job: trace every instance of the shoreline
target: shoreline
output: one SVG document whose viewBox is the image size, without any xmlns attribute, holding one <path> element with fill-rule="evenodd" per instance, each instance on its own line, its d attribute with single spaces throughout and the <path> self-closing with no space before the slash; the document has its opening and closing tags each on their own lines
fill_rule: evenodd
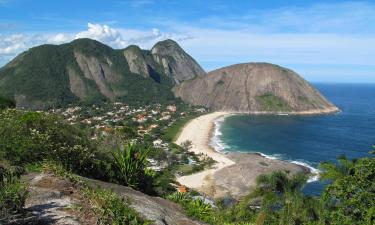
<svg viewBox="0 0 375 225">
<path fill-rule="evenodd" d="M 215 112 L 200 116 L 192 120 L 187 124 L 183 128 L 180 134 L 175 143 L 179 145 L 188 140 L 192 142 L 192 146 L 190 150 L 188 150 L 198 154 L 202 154 L 206 155 L 216 161 L 212 168 L 190 175 L 184 176 L 177 178 L 177 181 L 181 184 L 187 187 L 194 189 L 199 189 L 203 188 L 206 184 L 209 177 L 213 175 L 217 171 L 224 168 L 235 164 L 235 162 L 231 160 L 221 153 L 212 148 L 209 144 L 214 126 L 214 121 L 219 118 L 223 116 L 233 114 L 228 112 Z"/>
<path fill-rule="evenodd" d="M 215 131 L 215 122 L 219 119 L 227 116 L 245 113 L 219 111 L 203 115 L 193 119 L 186 124 L 182 129 L 175 143 L 179 145 L 188 140 L 192 142 L 191 151 L 197 154 L 204 154 L 216 161 L 212 168 L 201 171 L 190 175 L 178 177 L 177 180 L 180 184 L 192 189 L 202 192 L 213 198 L 222 197 L 229 194 L 235 198 L 239 198 L 245 195 L 255 184 L 256 177 L 259 175 L 279 170 L 288 170 L 292 172 L 299 172 L 310 173 L 314 172 L 311 168 L 297 163 L 284 161 L 279 159 L 274 159 L 258 152 L 250 152 L 244 153 L 238 152 L 225 154 L 225 153 L 215 150 L 210 144 Z M 229 175 L 235 170 L 238 176 L 233 176 Z M 234 184 L 243 188 L 240 192 L 237 187 Z M 246 160 L 246 164 L 242 163 Z"/>
<path fill-rule="evenodd" d="M 318 115 L 333 114 L 340 113 L 341 111 L 338 107 L 334 106 L 323 109 L 315 109 L 300 111 L 258 111 L 238 112 L 227 112 L 230 114 L 235 114 L 254 115 L 299 115 L 303 116 L 314 115 Z"/>
</svg>

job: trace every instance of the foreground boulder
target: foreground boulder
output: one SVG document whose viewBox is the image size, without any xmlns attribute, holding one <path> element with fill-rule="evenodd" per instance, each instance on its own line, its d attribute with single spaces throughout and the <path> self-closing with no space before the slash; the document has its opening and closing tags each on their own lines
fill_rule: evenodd
<svg viewBox="0 0 375 225">
<path fill-rule="evenodd" d="M 88 200 L 83 197 L 77 186 L 63 178 L 55 176 L 51 174 L 42 173 L 40 174 L 29 174 L 22 179 L 29 184 L 30 195 L 26 202 L 26 210 L 28 213 L 28 218 L 17 218 L 9 224 L 58 224 L 87 225 L 96 224 L 97 219 L 95 213 L 90 209 Z M 128 200 L 130 205 L 143 219 L 150 221 L 157 225 L 197 225 L 204 224 L 197 221 L 192 220 L 185 215 L 183 209 L 176 203 L 157 197 L 153 197 L 127 187 L 91 179 L 83 178 L 87 184 L 93 188 L 99 187 L 103 189 L 110 190 L 116 193 L 120 197 Z M 78 205 L 82 207 L 79 213 L 73 210 L 67 210 L 73 208 Z"/>
</svg>

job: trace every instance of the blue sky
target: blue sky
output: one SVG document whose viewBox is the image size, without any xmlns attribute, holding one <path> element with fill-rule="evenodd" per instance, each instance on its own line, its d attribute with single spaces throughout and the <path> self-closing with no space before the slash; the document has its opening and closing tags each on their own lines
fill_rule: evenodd
<svg viewBox="0 0 375 225">
<path fill-rule="evenodd" d="M 77 0 L 73 1 L 67 0 L 0 0 L 0 65 L 3 65 L 19 53 L 31 47 L 45 43 L 58 44 L 68 42 L 76 38 L 87 37 L 99 40 L 115 48 L 123 48 L 130 44 L 137 44 L 144 48 L 150 48 L 155 42 L 168 38 L 174 39 L 208 71 L 235 63 L 248 62 L 270 62 L 291 68 L 311 82 L 340 82 L 375 83 L 375 1 L 303 1 L 275 0 L 219 1 L 207 0 L 203 1 L 125 0 Z"/>
</svg>

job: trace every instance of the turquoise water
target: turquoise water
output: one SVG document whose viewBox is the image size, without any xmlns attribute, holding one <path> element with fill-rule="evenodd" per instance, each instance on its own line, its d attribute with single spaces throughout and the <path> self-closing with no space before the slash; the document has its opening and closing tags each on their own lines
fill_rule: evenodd
<svg viewBox="0 0 375 225">
<path fill-rule="evenodd" d="M 236 151 L 259 152 L 268 156 L 290 161 L 298 162 L 309 166 L 313 168 L 318 168 L 319 163 L 325 161 L 331 161 L 335 162 L 337 157 L 341 155 L 345 155 L 350 158 L 355 158 L 367 156 L 372 146 L 375 142 L 375 85 L 361 84 L 315 84 L 316 88 L 331 101 L 341 109 L 341 113 L 331 115 L 311 116 L 252 116 L 246 115 L 226 117 L 222 122 L 218 121 L 216 136 L 213 141 L 218 149 L 228 151 Z M 315 195 L 319 194 L 324 186 L 322 182 L 316 181 L 307 184 L 304 190 L 307 194 Z"/>
</svg>

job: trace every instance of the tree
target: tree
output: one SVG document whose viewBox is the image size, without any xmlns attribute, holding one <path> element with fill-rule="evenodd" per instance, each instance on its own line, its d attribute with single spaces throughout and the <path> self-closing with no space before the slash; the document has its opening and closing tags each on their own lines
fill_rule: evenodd
<svg viewBox="0 0 375 225">
<path fill-rule="evenodd" d="M 192 146 L 192 141 L 188 140 L 184 141 L 182 144 L 181 142 L 181 147 L 182 147 L 184 151 L 188 151 Z"/>
<path fill-rule="evenodd" d="M 308 221 L 319 221 L 319 207 L 313 207 L 318 205 L 318 201 L 311 197 L 306 196 L 302 193 L 302 189 L 308 178 L 302 173 L 298 173 L 294 175 L 291 175 L 285 172 L 279 171 L 271 174 L 261 175 L 257 178 L 257 187 L 255 191 L 251 196 L 254 198 L 261 198 L 261 207 L 257 222 L 258 221 L 264 221 L 259 224 L 301 224 Z"/>
</svg>

